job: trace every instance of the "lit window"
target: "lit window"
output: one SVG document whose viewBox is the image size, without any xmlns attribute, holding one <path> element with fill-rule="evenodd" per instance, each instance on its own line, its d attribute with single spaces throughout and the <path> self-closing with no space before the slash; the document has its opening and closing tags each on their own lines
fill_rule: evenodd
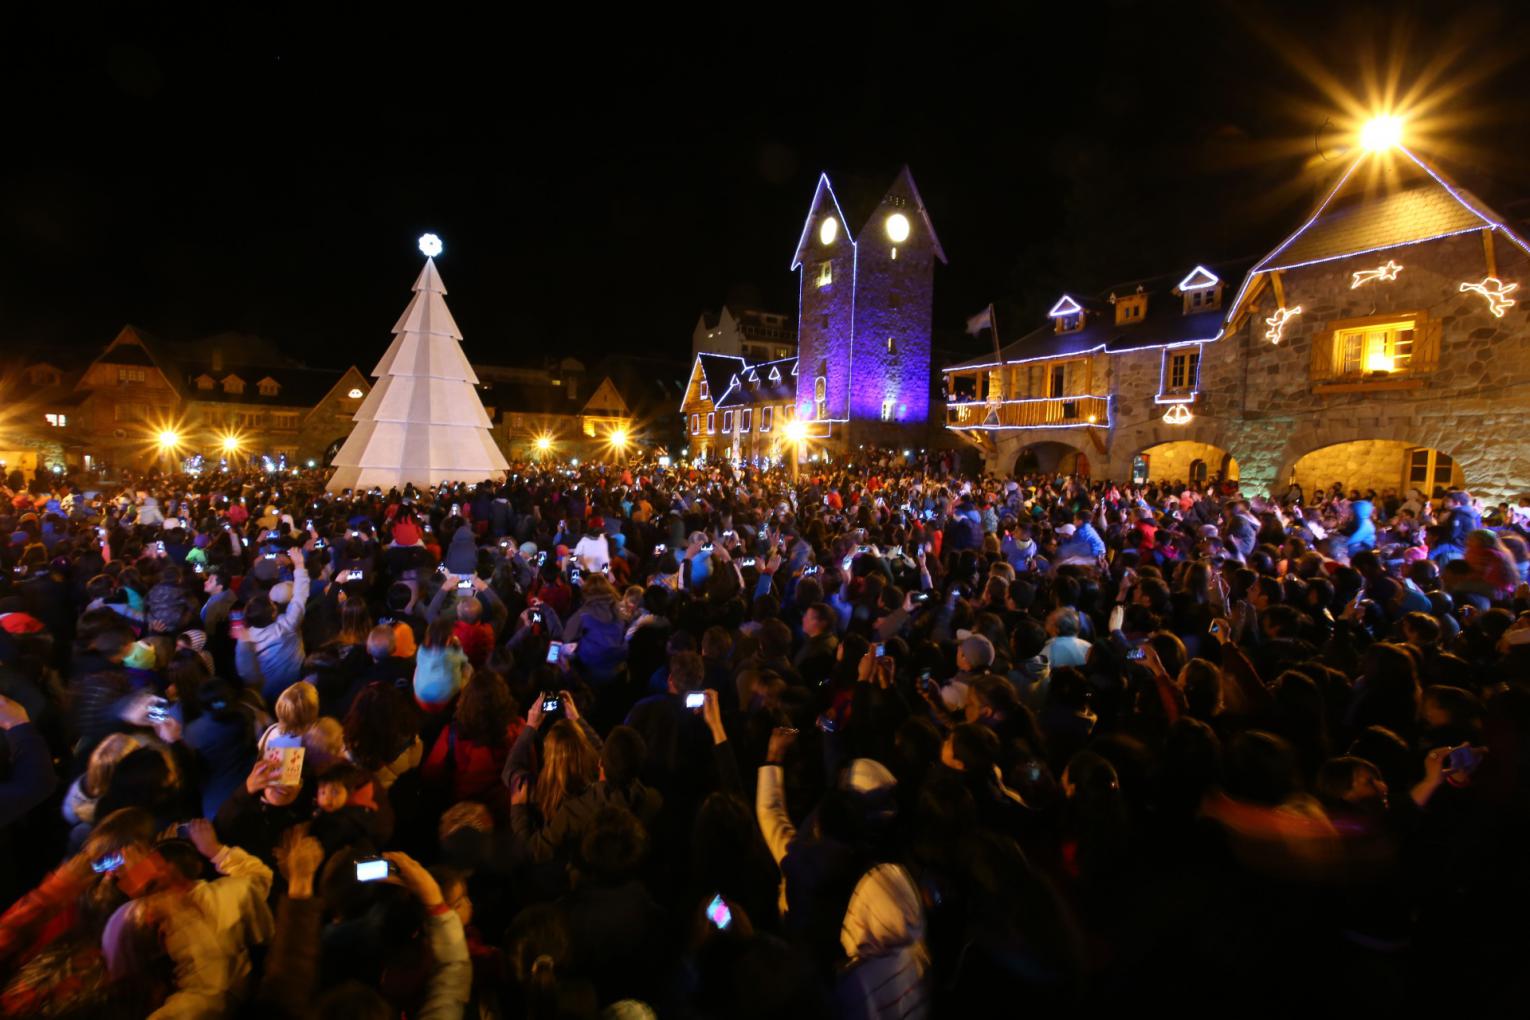
<svg viewBox="0 0 1530 1020">
<path fill-rule="evenodd" d="M 715 412 L 707 413 L 707 434 L 715 434 Z"/>
<path fill-rule="evenodd" d="M 896 345 L 893 337 L 888 337 L 886 343 L 886 349 L 889 354 L 896 354 Z"/>
<path fill-rule="evenodd" d="M 699 381 L 699 398 L 703 400 L 710 400 L 708 383 L 704 380 Z"/>
<path fill-rule="evenodd" d="M 768 405 L 761 408 L 760 432 L 765 432 L 770 430 L 772 423 L 773 407 Z"/>
<path fill-rule="evenodd" d="M 244 381 L 235 375 L 230 375 L 223 380 L 223 388 L 226 393 L 233 394 L 242 394 L 244 390 Z"/>
<path fill-rule="evenodd" d="M 738 431 L 742 433 L 750 431 L 752 422 L 752 409 L 747 408 L 740 410 L 739 427 Z"/>
<path fill-rule="evenodd" d="M 279 387 L 275 381 L 268 378 L 260 381 L 258 385 L 258 390 L 261 396 L 273 396 L 277 395 Z"/>
<path fill-rule="evenodd" d="M 700 419 L 698 414 L 691 414 L 691 434 L 700 434 Z"/>
<path fill-rule="evenodd" d="M 45 413 L 45 419 L 50 426 L 55 427 L 67 427 L 67 415 L 62 413 L 50 413 Z"/>
<path fill-rule="evenodd" d="M 826 378 L 821 375 L 815 378 L 814 387 L 814 398 L 815 402 L 822 403 L 826 401 Z"/>
<path fill-rule="evenodd" d="M 826 260 L 818 264 L 817 282 L 817 286 L 821 288 L 831 285 L 832 281 L 832 265 L 831 261 Z"/>
<path fill-rule="evenodd" d="M 1185 392 L 1194 391 L 1198 385 L 1199 348 L 1191 351 L 1168 352 L 1168 370 L 1166 374 L 1167 390 L 1171 392 Z"/>
<path fill-rule="evenodd" d="M 1147 299 L 1146 294 L 1134 294 L 1124 297 L 1117 297 L 1115 307 L 1117 324 L 1141 321 L 1145 314 Z"/>
<path fill-rule="evenodd" d="M 595 424 L 593 420 L 588 418 L 584 420 L 582 428 L 585 436 L 593 438 L 596 434 Z"/>
<path fill-rule="evenodd" d="M 1414 322 L 1407 321 L 1336 331 L 1334 339 L 1334 361 L 1340 375 L 1351 376 L 1375 373 L 1391 373 L 1405 371 L 1410 367 L 1414 341 Z"/>
<path fill-rule="evenodd" d="M 722 426 L 722 432 L 725 434 L 732 432 L 733 411 L 723 411 Z"/>
<path fill-rule="evenodd" d="M 118 384 L 139 383 L 146 382 L 146 372 L 144 368 L 140 367 L 133 368 L 127 367 L 119 367 L 117 371 Z"/>
<path fill-rule="evenodd" d="M 881 420 L 885 422 L 892 420 L 893 416 L 894 404 L 893 400 L 889 399 L 885 399 L 882 403 L 881 408 Z"/>
</svg>

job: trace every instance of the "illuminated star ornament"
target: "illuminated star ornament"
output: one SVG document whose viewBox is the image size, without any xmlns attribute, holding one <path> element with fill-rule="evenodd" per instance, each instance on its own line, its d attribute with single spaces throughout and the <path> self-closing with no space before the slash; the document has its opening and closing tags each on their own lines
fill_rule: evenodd
<svg viewBox="0 0 1530 1020">
<path fill-rule="evenodd" d="M 418 245 L 420 251 L 428 258 L 433 258 L 441 254 L 443 247 L 441 239 L 433 233 L 426 233 L 419 238 Z"/>
<path fill-rule="evenodd" d="M 1273 344 L 1278 344 L 1281 340 L 1285 326 L 1289 320 L 1302 312 L 1302 306 L 1295 306 L 1290 308 L 1277 308 L 1275 314 L 1265 320 L 1269 328 L 1266 332 L 1266 339 Z"/>
<path fill-rule="evenodd" d="M 1388 260 L 1384 265 L 1372 270 L 1355 271 L 1352 275 L 1351 289 L 1355 289 L 1367 283 L 1374 281 L 1390 282 L 1395 280 L 1403 267 L 1392 260 Z"/>
<path fill-rule="evenodd" d="M 1180 403 L 1171 406 L 1161 418 L 1165 423 L 1171 425 L 1183 425 L 1189 423 L 1193 417 L 1187 405 Z"/>
<path fill-rule="evenodd" d="M 1518 283 L 1506 283 L 1495 277 L 1490 276 L 1477 283 L 1462 282 L 1458 289 L 1463 292 L 1475 292 L 1481 294 L 1488 302 L 1490 312 L 1496 317 L 1502 317 L 1507 308 L 1516 304 L 1516 300 L 1507 296 L 1518 289 Z"/>
</svg>

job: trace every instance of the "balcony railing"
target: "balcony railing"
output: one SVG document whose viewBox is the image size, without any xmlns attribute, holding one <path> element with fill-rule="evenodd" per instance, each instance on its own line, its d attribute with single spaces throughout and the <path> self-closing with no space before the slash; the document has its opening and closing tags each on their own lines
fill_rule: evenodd
<svg viewBox="0 0 1530 1020">
<path fill-rule="evenodd" d="M 980 401 L 947 404 L 947 427 L 961 428 L 1109 427 L 1109 396 L 1079 395 L 1053 398 L 1035 398 L 1004 401 L 995 405 Z"/>
</svg>

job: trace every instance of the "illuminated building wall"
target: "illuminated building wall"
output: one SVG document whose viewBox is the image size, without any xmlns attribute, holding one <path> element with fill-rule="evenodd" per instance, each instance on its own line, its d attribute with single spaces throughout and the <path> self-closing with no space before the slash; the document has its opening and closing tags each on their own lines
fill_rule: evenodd
<svg viewBox="0 0 1530 1020">
<path fill-rule="evenodd" d="M 798 270 L 801 293 L 797 390 L 798 417 L 828 423 L 818 431 L 837 439 L 867 441 L 925 431 L 929 426 L 930 338 L 935 260 L 946 260 L 909 170 L 905 167 L 861 223 L 849 222 L 826 174 L 819 180 L 792 266 Z"/>
</svg>

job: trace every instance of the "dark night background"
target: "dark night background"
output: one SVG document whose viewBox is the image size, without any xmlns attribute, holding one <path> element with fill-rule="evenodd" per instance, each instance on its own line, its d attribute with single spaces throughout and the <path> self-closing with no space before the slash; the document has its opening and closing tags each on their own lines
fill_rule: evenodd
<svg viewBox="0 0 1530 1020">
<path fill-rule="evenodd" d="M 708 15 L 609 14 L 572 6 L 561 23 L 449 21 L 433 8 L 332 23 L 272 12 L 212 28 L 177 19 L 9 25 L 3 37 L 7 150 L 0 169 L 0 340 L 10 348 L 58 345 L 94 353 L 127 321 L 174 341 L 231 329 L 258 333 L 309 364 L 373 366 L 419 266 L 414 238 L 431 229 L 446 241 L 441 268 L 472 359 L 493 362 L 642 350 L 684 358 L 697 312 L 727 301 L 796 313 L 796 285 L 788 266 L 818 171 L 883 186 L 904 161 L 911 165 L 951 262 L 937 273 L 936 338 L 960 350 L 964 317 L 999 297 L 1038 315 L 1057 293 L 1269 249 L 1291 228 L 1331 172 L 1344 91 L 1363 101 L 1390 69 L 1431 96 L 1446 96 L 1432 144 L 1413 143 L 1517 216 L 1528 169 L 1524 15 L 1513 6 L 1119 3 L 1008 7 L 1003 14 L 909 14 L 889 7 L 838 15 L 777 13 L 730 25 Z"/>
</svg>

